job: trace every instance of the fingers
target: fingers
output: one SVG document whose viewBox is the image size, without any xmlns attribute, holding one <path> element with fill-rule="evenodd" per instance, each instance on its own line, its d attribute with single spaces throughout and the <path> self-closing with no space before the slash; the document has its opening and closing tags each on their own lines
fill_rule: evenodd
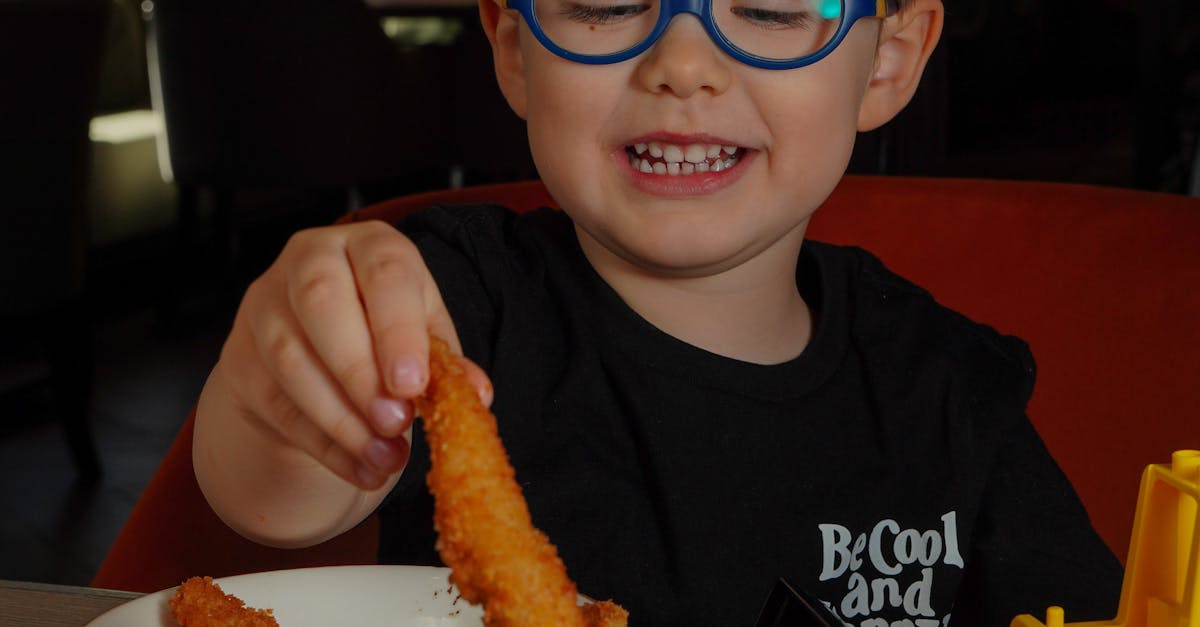
<svg viewBox="0 0 1200 627">
<path fill-rule="evenodd" d="M 395 230 L 380 224 L 378 229 L 375 225 L 355 225 L 353 229 L 314 230 L 299 234 L 290 242 L 281 261 L 287 303 L 315 356 L 354 406 L 384 438 L 395 438 L 408 429 L 414 413 L 410 397 L 423 389 L 424 381 L 411 393 L 395 396 L 388 393 L 383 384 L 376 355 L 371 323 L 360 299 L 377 298 L 380 293 L 389 294 L 392 301 L 401 304 L 412 300 L 411 295 L 418 286 L 404 283 L 404 264 L 420 263 L 420 258 L 400 258 L 396 252 L 412 245 Z M 358 248 L 361 263 L 368 263 L 373 284 L 361 286 L 351 261 L 351 250 Z M 420 320 L 413 316 L 410 324 L 420 324 Z"/>
<path fill-rule="evenodd" d="M 235 405 L 246 421 L 269 438 L 289 448 L 298 449 L 344 480 L 357 485 L 356 470 L 359 464 L 357 457 L 344 448 L 331 446 L 332 440 L 293 403 L 277 382 L 277 376 L 267 368 L 259 356 L 250 333 L 244 330 L 240 313 L 233 330 L 222 351 L 221 357 L 210 379 L 210 385 L 215 383 L 227 389 L 226 397 L 234 399 Z"/>
<path fill-rule="evenodd" d="M 490 379 L 483 369 L 467 358 L 463 356 L 462 360 L 468 381 L 474 386 L 482 403 L 486 406 L 490 406 L 493 400 L 494 394 L 494 390 Z"/>
<path fill-rule="evenodd" d="M 437 285 L 414 244 L 391 227 L 381 223 L 375 223 L 373 228 L 364 228 L 349 235 L 346 250 L 372 338 L 385 393 L 408 400 L 423 392 L 428 380 L 429 334 L 435 335 L 446 341 L 454 353 L 461 355 L 462 349 L 452 320 L 445 306 Z M 465 358 L 469 376 L 485 403 L 491 405 L 492 389 L 489 377 L 476 365 Z M 411 421 L 414 408 L 408 403 L 406 418 Z"/>
<path fill-rule="evenodd" d="M 457 335 L 436 285 L 414 243 L 385 223 L 363 223 L 301 232 L 292 238 L 275 264 L 249 288 L 228 342 L 230 382 L 250 412 L 291 446 L 300 449 L 350 483 L 369 489 L 376 487 L 406 464 L 414 410 L 412 399 L 423 391 L 428 380 L 429 333 L 445 338 L 455 353 L 462 354 Z M 493 395 L 490 380 L 479 367 L 465 359 L 468 375 L 488 405 Z M 269 384 L 248 384 L 266 380 Z"/>
<path fill-rule="evenodd" d="M 238 363 L 239 371 L 228 382 L 253 416 L 288 444 L 303 451 L 342 478 L 365 489 L 377 488 L 388 475 L 398 472 L 407 461 L 409 447 L 405 432 L 384 438 L 373 431 L 304 339 L 298 323 L 283 307 L 272 308 L 269 303 L 251 304 L 244 324 L 235 324 L 235 334 L 239 326 L 247 327 L 252 337 L 248 342 L 236 342 L 232 335 L 226 350 L 232 353 L 240 345 L 249 345 L 251 354 L 222 356 L 222 362 Z"/>
<path fill-rule="evenodd" d="M 362 328 L 369 332 L 374 352 L 373 365 L 382 376 L 382 390 L 397 398 L 412 398 L 424 390 L 428 377 L 428 311 L 441 308 L 440 297 L 431 291 L 432 281 L 415 246 L 390 228 L 384 227 L 360 231 L 352 235 L 346 246 L 348 260 L 347 271 L 352 272 L 361 300 L 365 320 L 370 321 Z"/>
</svg>

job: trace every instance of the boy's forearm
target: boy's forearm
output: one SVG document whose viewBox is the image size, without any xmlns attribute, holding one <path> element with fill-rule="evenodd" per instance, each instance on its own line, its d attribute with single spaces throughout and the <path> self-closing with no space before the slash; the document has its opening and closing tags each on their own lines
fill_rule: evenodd
<svg viewBox="0 0 1200 627">
<path fill-rule="evenodd" d="M 193 448 L 193 463 L 200 488 L 216 514 L 236 532 L 259 543 L 286 548 L 309 546 L 331 538 L 354 526 L 372 512 L 398 478 L 398 473 L 377 490 L 364 491 L 342 480 L 311 457 L 281 440 L 266 427 L 254 424 L 253 419 L 239 415 L 233 403 L 221 394 L 222 386 L 214 385 L 211 377 L 198 402 Z"/>
</svg>

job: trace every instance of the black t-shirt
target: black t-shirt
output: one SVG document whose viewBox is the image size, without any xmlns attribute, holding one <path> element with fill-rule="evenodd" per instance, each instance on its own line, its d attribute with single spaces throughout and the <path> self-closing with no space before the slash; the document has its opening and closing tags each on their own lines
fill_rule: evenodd
<svg viewBox="0 0 1200 627">
<path fill-rule="evenodd" d="M 807 241 L 801 253 L 797 282 L 814 315 L 813 339 L 801 355 L 781 365 L 756 365 L 712 354 L 661 332 L 631 310 L 586 262 L 567 216 L 549 209 L 518 216 L 497 207 L 430 208 L 400 224 L 417 243 L 437 281 L 468 356 L 488 371 L 495 386 L 494 414 L 536 525 L 550 536 L 582 594 L 616 600 L 631 612 L 631 625 L 751 626 L 774 582 L 780 577 L 822 599 L 850 626 L 934 625 L 1006 626 L 1016 613 L 1042 614 L 1049 604 L 1065 605 L 1069 620 L 1112 618 L 1119 595 L 1121 565 L 1095 534 L 1079 501 L 1024 414 L 1035 370 L 1026 345 L 938 305 L 929 294 L 888 271 L 864 250 Z M 381 509 L 381 562 L 436 565 L 431 499 L 423 482 L 430 458 L 418 422 L 409 467 Z"/>
</svg>

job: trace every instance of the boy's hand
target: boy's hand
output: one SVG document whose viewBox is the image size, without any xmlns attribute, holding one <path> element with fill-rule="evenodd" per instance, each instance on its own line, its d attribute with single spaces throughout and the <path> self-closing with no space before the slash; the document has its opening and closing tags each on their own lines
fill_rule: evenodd
<svg viewBox="0 0 1200 627">
<path fill-rule="evenodd" d="M 455 330 L 435 283 L 413 242 L 383 222 L 364 222 L 303 231 L 292 237 L 274 264 L 248 288 L 209 385 L 231 405 L 223 408 L 267 429 L 285 443 L 307 454 L 342 478 L 363 489 L 378 489 L 407 463 L 414 407 L 411 399 L 423 392 L 428 379 L 428 333 L 436 334 L 461 353 Z M 464 360 L 485 404 L 491 404 L 491 388 L 487 376 L 474 364 Z"/>
</svg>

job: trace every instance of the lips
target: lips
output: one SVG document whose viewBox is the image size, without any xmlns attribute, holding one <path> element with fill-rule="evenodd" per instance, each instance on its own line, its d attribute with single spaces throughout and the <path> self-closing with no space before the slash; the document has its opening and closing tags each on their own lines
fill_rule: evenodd
<svg viewBox="0 0 1200 627">
<path fill-rule="evenodd" d="M 733 145 L 695 142 L 678 144 L 659 141 L 637 142 L 626 147 L 630 165 L 633 169 L 643 173 L 671 176 L 685 176 L 700 173 L 719 172 L 733 167 L 744 154 L 746 149 Z"/>
</svg>

